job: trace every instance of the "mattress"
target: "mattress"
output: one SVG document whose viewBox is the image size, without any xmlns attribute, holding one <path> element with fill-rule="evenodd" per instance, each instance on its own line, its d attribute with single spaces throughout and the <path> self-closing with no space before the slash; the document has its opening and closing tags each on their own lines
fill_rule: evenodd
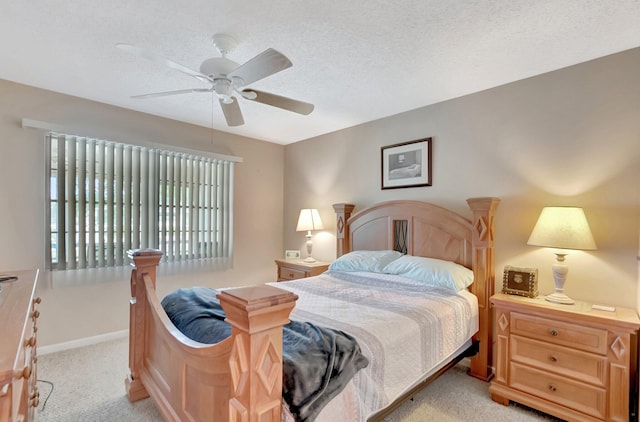
<svg viewBox="0 0 640 422">
<path fill-rule="evenodd" d="M 296 293 L 299 297 L 290 319 L 310 322 L 343 331 L 354 336 L 358 341 L 363 353 L 369 360 L 369 365 L 358 372 L 341 393 L 324 408 L 317 418 L 317 422 L 341 420 L 353 422 L 366 421 L 369 416 L 386 407 L 451 359 L 470 344 L 470 339 L 478 331 L 478 307 L 476 297 L 466 290 L 454 293 L 401 276 L 375 273 L 328 271 L 318 276 L 285 282 L 269 284 Z M 294 421 L 284 408 L 283 421 Z"/>
</svg>

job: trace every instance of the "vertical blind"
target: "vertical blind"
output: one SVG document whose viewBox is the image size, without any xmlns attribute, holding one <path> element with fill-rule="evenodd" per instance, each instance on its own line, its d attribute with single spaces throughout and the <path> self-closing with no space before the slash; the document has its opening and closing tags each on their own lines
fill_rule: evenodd
<svg viewBox="0 0 640 422">
<path fill-rule="evenodd" d="M 231 256 L 233 245 L 232 232 L 233 216 L 233 161 L 200 156 L 191 154 L 55 133 L 49 133 L 48 138 L 48 196 L 50 213 L 48 260 L 52 269 L 89 268 L 124 265 L 126 250 L 138 248 L 156 248 L 162 250 L 167 260 L 179 260 Z"/>
</svg>

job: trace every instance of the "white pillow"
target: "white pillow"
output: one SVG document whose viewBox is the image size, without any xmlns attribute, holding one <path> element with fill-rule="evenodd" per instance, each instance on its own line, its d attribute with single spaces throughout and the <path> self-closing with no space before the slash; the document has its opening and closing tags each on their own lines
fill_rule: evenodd
<svg viewBox="0 0 640 422">
<path fill-rule="evenodd" d="M 361 271 L 381 273 L 387 264 L 401 257 L 402 253 L 391 250 L 383 250 L 375 251 L 359 250 L 345 254 L 340 257 L 330 265 L 329 270 L 342 271 L 346 272 Z"/>
<path fill-rule="evenodd" d="M 448 261 L 430 258 L 406 255 L 389 263 L 383 270 L 384 273 L 399 275 L 452 291 L 457 292 L 467 287 L 473 283 L 474 278 L 473 271 L 461 265 Z"/>
</svg>

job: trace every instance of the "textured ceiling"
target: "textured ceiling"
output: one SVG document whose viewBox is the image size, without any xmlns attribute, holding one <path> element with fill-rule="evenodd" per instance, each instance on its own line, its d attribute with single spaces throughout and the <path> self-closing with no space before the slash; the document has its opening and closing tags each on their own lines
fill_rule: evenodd
<svg viewBox="0 0 640 422">
<path fill-rule="evenodd" d="M 188 1 L 148 0 L 37 0 L 3 0 L 0 9 L 0 78 L 276 143 L 287 144 L 607 55 L 640 46 L 640 0 L 397 0 L 249 1 L 196 0 Z M 312 114 L 304 116 L 240 99 L 245 125 L 228 129 L 218 103 L 213 104 L 211 94 L 196 93 L 140 100 L 129 96 L 154 92 L 203 87 L 199 80 L 117 49 L 115 43 L 132 43 L 196 70 L 204 59 L 218 55 L 211 42 L 213 33 L 231 33 L 240 43 L 227 57 L 241 64 L 271 46 L 291 59 L 293 67 L 254 83 L 251 87 L 316 104 Z"/>
</svg>

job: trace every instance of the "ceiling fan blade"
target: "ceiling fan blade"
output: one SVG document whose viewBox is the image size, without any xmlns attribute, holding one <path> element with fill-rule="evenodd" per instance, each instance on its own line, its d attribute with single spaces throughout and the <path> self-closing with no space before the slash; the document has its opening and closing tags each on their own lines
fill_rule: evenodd
<svg viewBox="0 0 640 422">
<path fill-rule="evenodd" d="M 202 88 L 194 88 L 192 89 L 187 89 L 170 91 L 154 93 L 138 95 L 133 96 L 130 98 L 140 99 L 158 97 L 174 95 L 190 93 L 199 92 L 211 92 L 212 89 Z"/>
<path fill-rule="evenodd" d="M 243 93 L 254 93 L 256 94 L 255 98 L 243 97 L 249 100 L 261 103 L 293 112 L 304 115 L 310 114 L 314 109 L 314 105 L 312 104 L 265 92 L 252 89 L 242 90 Z"/>
<path fill-rule="evenodd" d="M 237 100 L 235 97 L 231 97 L 234 101 L 230 103 L 225 103 L 222 99 L 218 99 L 220 104 L 228 126 L 240 126 L 244 124 L 244 120 Z"/>
<path fill-rule="evenodd" d="M 166 66 L 170 68 L 181 72 L 206 82 L 213 82 L 210 78 L 203 74 L 180 64 L 170 60 L 157 54 L 136 46 L 128 44 L 116 44 L 117 47 L 125 51 L 142 57 L 149 60 Z"/>
<path fill-rule="evenodd" d="M 237 86 L 245 86 L 271 75 L 288 68 L 292 66 L 291 61 L 281 53 L 273 49 L 269 48 L 232 71 L 227 76 L 233 79 Z"/>
</svg>

